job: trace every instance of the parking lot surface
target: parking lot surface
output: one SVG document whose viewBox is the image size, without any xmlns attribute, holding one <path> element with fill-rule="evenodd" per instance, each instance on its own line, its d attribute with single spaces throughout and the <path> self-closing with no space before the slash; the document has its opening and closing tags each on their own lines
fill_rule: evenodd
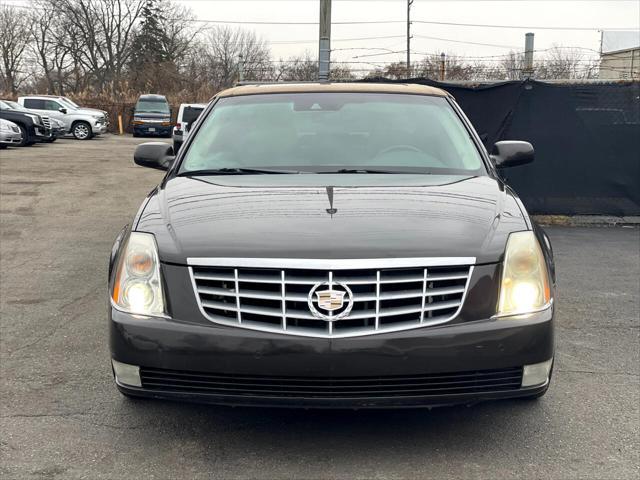
<svg viewBox="0 0 640 480">
<path fill-rule="evenodd" d="M 114 388 L 109 361 L 107 318 L 107 259 L 115 235 L 131 219 L 142 200 L 163 173 L 133 166 L 132 151 L 143 139 L 107 136 L 90 141 L 61 140 L 51 145 L 0 151 L 0 307 L 1 311 L 0 362 L 1 383 L 0 476 L 4 478 L 158 478 L 478 478 L 638 478 L 640 471 L 640 231 L 636 228 L 548 228 L 555 250 L 559 287 L 557 302 L 557 348 L 554 378 L 548 394 L 539 401 L 504 401 L 467 407 L 393 411 L 316 411 L 234 408 L 124 399 Z"/>
</svg>

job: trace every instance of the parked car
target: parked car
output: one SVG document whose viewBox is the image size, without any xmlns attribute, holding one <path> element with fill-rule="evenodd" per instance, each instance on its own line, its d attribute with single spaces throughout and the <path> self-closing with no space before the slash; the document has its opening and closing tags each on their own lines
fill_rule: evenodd
<svg viewBox="0 0 640 480">
<path fill-rule="evenodd" d="M 63 123 L 46 115 L 40 115 L 41 118 L 46 130 L 45 136 L 39 137 L 39 141 L 46 143 L 51 143 L 55 141 L 59 138 L 65 135 L 66 132 Z M 30 113 L 37 113 L 25 108 L 16 102 L 8 100 L 1 100 L 15 110 Z"/>
<path fill-rule="evenodd" d="M 133 222 L 118 235 L 110 257 L 110 345 L 116 386 L 124 395 L 243 405 L 361 408 L 430 406 L 517 397 L 536 398 L 548 391 L 553 363 L 555 269 L 549 238 L 533 221 L 515 193 L 502 181 L 499 170 L 533 161 L 533 146 L 521 141 L 497 141 L 490 155 L 453 97 L 438 88 L 407 84 L 307 84 L 244 85 L 220 92 L 203 113 L 177 157 L 171 146 L 157 141 L 137 146 L 135 164 L 167 171 L 164 178 L 143 202 Z"/>
<path fill-rule="evenodd" d="M 0 118 L 0 149 L 5 149 L 9 146 L 19 146 L 22 141 L 22 134 L 20 129 L 18 125 L 8 120 Z"/>
<path fill-rule="evenodd" d="M 43 122 L 39 114 L 16 110 L 0 99 L 0 119 L 8 120 L 17 125 L 21 132 L 21 140 L 18 146 L 29 146 L 47 137 L 48 131 Z"/>
<path fill-rule="evenodd" d="M 108 128 L 109 123 L 109 119 L 108 112 L 104 110 L 87 107 L 83 107 L 79 105 L 70 98 L 65 96 L 47 95 L 41 95 L 44 97 L 56 99 L 63 103 L 76 109 L 80 109 L 91 112 L 93 112 L 96 114 L 105 116 L 105 123 Z"/>
<path fill-rule="evenodd" d="M 107 128 L 105 115 L 94 111 L 81 108 L 73 108 L 68 104 L 58 99 L 52 98 L 45 95 L 34 95 L 32 96 L 24 96 L 18 98 L 18 103 L 28 109 L 61 121 L 64 123 L 66 131 L 72 134 L 77 140 L 86 140 L 90 139 L 94 136 L 106 133 Z"/>
<path fill-rule="evenodd" d="M 134 108 L 132 124 L 134 137 L 147 136 L 151 136 L 170 137 L 172 129 L 170 107 L 165 96 L 153 94 L 145 94 L 140 96 Z"/>
<path fill-rule="evenodd" d="M 173 129 L 173 144 L 174 152 L 177 153 L 181 146 L 188 136 L 192 125 L 197 119 L 206 107 L 206 104 L 181 104 L 179 108 L 175 127 Z"/>
</svg>

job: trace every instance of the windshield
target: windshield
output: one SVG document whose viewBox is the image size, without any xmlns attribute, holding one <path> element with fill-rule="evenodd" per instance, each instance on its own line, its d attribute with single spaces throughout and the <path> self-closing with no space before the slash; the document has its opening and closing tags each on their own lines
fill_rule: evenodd
<svg viewBox="0 0 640 480">
<path fill-rule="evenodd" d="M 78 108 L 77 106 L 63 97 L 59 97 L 55 99 L 62 104 L 62 106 L 68 109 L 73 110 L 77 110 Z"/>
<path fill-rule="evenodd" d="M 210 171 L 233 168 L 267 168 L 315 172 L 373 173 L 402 172 L 454 174 L 485 174 L 480 155 L 468 132 L 446 99 L 442 97 L 394 94 L 342 93 L 301 93 L 297 94 L 268 94 L 221 98 L 199 129 L 180 168 L 180 173 L 201 170 Z"/>
<path fill-rule="evenodd" d="M 166 101 L 158 100 L 139 100 L 136 105 L 135 109 L 136 113 L 164 113 L 169 114 L 170 112 L 168 103 Z"/>
<path fill-rule="evenodd" d="M 61 97 L 61 100 L 65 102 L 67 104 L 75 108 L 76 109 L 80 108 L 80 106 L 67 97 Z"/>
</svg>

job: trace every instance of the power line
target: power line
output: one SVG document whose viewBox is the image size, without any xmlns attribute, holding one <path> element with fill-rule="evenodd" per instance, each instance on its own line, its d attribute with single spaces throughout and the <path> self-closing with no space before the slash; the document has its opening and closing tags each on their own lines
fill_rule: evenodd
<svg viewBox="0 0 640 480">
<path fill-rule="evenodd" d="M 473 45 L 494 47 L 498 48 L 502 48 L 517 49 L 521 47 L 517 46 L 505 45 L 486 43 L 467 41 L 457 40 L 430 36 L 418 35 L 417 34 L 413 37 L 432 40 L 444 41 L 447 42 Z"/>
<path fill-rule="evenodd" d="M 588 31 L 609 30 L 617 31 L 632 30 L 638 30 L 634 27 L 584 27 L 562 26 L 537 26 L 509 25 L 487 24 L 458 23 L 452 22 L 430 21 L 418 20 L 413 20 L 414 23 L 454 26 L 474 27 L 491 28 L 517 29 L 546 30 Z"/>
<path fill-rule="evenodd" d="M 437 21 L 415 20 L 411 20 L 412 23 L 466 27 L 517 29 L 581 31 L 596 31 L 600 30 L 621 31 L 629 30 L 634 31 L 639 29 L 636 27 L 586 27 L 564 26 L 543 26 L 521 25 L 481 24 Z M 317 21 L 304 22 L 298 21 L 259 21 L 237 20 L 194 20 L 190 22 L 197 23 L 220 24 L 255 25 L 318 25 Z M 332 25 L 355 25 L 388 24 L 406 23 L 406 20 L 368 20 L 366 21 L 333 21 Z M 21 6 L 16 4 L 5 3 L 4 5 L 16 8 L 24 8 L 33 9 L 34 7 Z"/>
</svg>

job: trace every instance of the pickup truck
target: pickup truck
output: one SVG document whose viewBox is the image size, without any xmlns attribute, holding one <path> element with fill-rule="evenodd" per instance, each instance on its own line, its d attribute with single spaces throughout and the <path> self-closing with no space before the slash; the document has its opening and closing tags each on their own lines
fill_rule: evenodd
<svg viewBox="0 0 640 480">
<path fill-rule="evenodd" d="M 24 96 L 18 98 L 18 103 L 28 109 L 61 121 L 64 123 L 66 132 L 71 133 L 77 140 L 88 140 L 107 131 L 106 115 L 100 111 L 93 109 L 75 108 L 70 104 L 63 101 L 59 98 L 46 95 L 36 95 L 34 96 Z"/>
</svg>

